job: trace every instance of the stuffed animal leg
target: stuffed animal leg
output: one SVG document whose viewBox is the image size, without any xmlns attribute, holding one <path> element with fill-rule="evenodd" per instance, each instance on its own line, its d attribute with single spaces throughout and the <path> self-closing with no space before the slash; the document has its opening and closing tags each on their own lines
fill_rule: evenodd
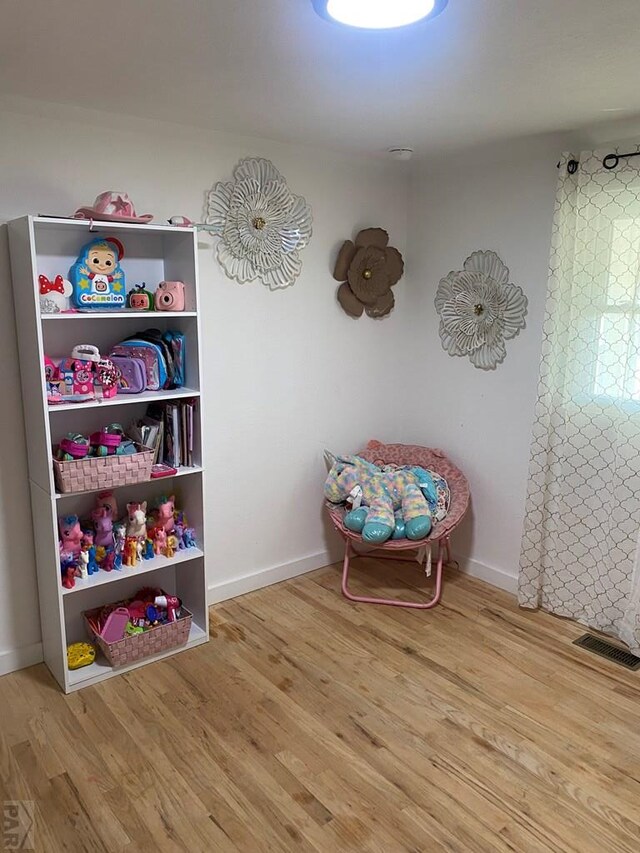
<svg viewBox="0 0 640 853">
<path fill-rule="evenodd" d="M 385 497 L 375 497 L 370 505 L 355 509 L 345 515 L 344 523 L 347 528 L 362 535 L 363 540 L 373 544 L 380 544 L 390 538 L 395 528 L 395 519 L 391 501 Z"/>
<path fill-rule="evenodd" d="M 428 535 L 432 526 L 432 514 L 427 500 L 417 484 L 408 484 L 405 488 L 402 499 L 402 511 L 405 524 L 405 537 L 412 540 L 422 539 Z"/>
</svg>

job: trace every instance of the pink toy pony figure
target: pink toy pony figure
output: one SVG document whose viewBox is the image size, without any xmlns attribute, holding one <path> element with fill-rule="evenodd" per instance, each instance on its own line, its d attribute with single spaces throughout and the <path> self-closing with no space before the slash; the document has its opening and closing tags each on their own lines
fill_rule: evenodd
<svg viewBox="0 0 640 853">
<path fill-rule="evenodd" d="M 154 553 L 157 555 L 162 555 L 166 553 L 167 537 L 166 530 L 162 527 L 157 527 L 154 531 L 153 540 L 154 538 Z"/>
<path fill-rule="evenodd" d="M 147 501 L 140 503 L 135 502 L 127 503 L 127 512 L 128 514 L 126 528 L 126 536 L 136 539 L 146 539 L 146 519 Z"/>
<path fill-rule="evenodd" d="M 155 527 L 162 527 L 167 534 L 173 533 L 175 524 L 174 516 L 175 508 L 175 496 L 173 495 L 167 498 L 163 496 L 159 500 L 157 509 L 154 514 L 155 518 Z"/>
<path fill-rule="evenodd" d="M 62 550 L 72 553 L 76 558 L 79 554 L 82 546 L 82 533 L 78 516 L 76 515 L 69 515 L 59 518 L 59 527 L 62 546 Z"/>
<path fill-rule="evenodd" d="M 118 515 L 118 511 L 116 499 L 112 491 L 104 491 L 99 493 L 96 498 L 96 503 L 95 510 L 97 510 L 106 507 L 110 509 L 112 519 L 117 519 Z"/>
<path fill-rule="evenodd" d="M 93 510 L 92 514 L 92 518 L 95 528 L 95 546 L 107 549 L 112 548 L 114 544 L 112 512 L 111 508 L 107 506 L 102 506 Z"/>
</svg>

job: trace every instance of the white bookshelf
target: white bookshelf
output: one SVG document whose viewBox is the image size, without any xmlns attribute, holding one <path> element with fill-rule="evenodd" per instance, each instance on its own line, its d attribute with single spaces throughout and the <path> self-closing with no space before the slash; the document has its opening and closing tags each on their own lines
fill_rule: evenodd
<svg viewBox="0 0 640 853">
<path fill-rule="evenodd" d="M 8 223 L 27 445 L 44 660 L 64 692 L 71 692 L 208 641 L 208 622 L 204 532 L 204 473 L 202 465 L 201 355 L 196 232 L 192 229 L 169 226 L 107 223 L 29 216 Z M 195 528 L 198 547 L 176 552 L 173 558 L 158 556 L 135 567 L 109 572 L 99 571 L 69 590 L 62 587 L 58 555 L 58 516 L 74 513 L 86 518 L 94 504 L 96 492 L 58 493 L 54 483 L 51 448 L 69 431 L 87 434 L 117 419 L 126 427 L 135 418 L 143 416 L 150 401 L 197 398 L 193 466 L 179 468 L 176 475 L 113 489 L 122 515 L 127 501 L 153 499 L 175 492 L 178 507 L 186 512 L 190 526 Z M 74 344 L 94 343 L 105 356 L 111 346 L 139 330 L 150 327 L 181 330 L 186 339 L 185 388 L 116 396 L 106 400 L 48 406 L 43 368 L 45 354 L 53 357 L 70 355 Z M 66 645 L 87 638 L 82 618 L 83 611 L 130 596 L 142 585 L 158 586 L 180 598 L 194 617 L 187 645 L 125 667 L 113 668 L 99 654 L 93 665 L 69 672 L 66 662 Z M 162 280 L 185 281 L 185 312 L 133 312 L 127 310 L 89 313 L 39 314 L 38 275 L 66 277 L 82 246 L 98 235 L 119 237 L 127 250 L 122 264 L 128 289 L 144 280 L 151 291 Z"/>
</svg>

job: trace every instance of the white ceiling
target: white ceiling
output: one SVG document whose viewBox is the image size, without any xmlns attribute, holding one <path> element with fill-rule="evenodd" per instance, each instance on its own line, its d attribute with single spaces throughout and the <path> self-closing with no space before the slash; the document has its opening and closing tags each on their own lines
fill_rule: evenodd
<svg viewBox="0 0 640 853">
<path fill-rule="evenodd" d="M 7 94 L 274 138 L 372 152 L 403 143 L 423 152 L 533 133 L 572 129 L 640 113 L 640 0 L 452 0 L 439 18 L 405 30 L 382 33 L 348 30 L 317 17 L 309 0 L 112 0 L 108 3 L 85 0 L 0 0 L 0 92 Z"/>
</svg>

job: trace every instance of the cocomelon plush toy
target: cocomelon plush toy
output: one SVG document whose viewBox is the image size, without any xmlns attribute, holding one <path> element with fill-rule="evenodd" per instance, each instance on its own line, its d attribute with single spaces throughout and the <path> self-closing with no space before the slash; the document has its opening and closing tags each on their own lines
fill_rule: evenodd
<svg viewBox="0 0 640 853">
<path fill-rule="evenodd" d="M 146 285 L 144 282 L 140 285 L 135 285 L 133 289 L 129 293 L 127 299 L 127 304 L 130 309 L 140 311 L 154 311 L 154 294 L 146 289 Z"/>
<path fill-rule="evenodd" d="M 99 237 L 84 246 L 78 258 L 70 270 L 69 277 L 73 287 L 73 302 L 80 310 L 110 310 L 122 308 L 126 303 L 125 275 L 119 264 L 124 256 L 124 248 L 121 242 L 113 237 Z"/>
</svg>

